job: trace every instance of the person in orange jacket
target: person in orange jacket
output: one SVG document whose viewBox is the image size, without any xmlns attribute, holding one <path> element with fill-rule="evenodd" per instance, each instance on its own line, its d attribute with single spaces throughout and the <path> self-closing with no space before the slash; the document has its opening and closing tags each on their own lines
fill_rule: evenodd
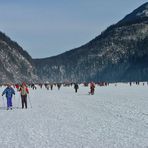
<svg viewBox="0 0 148 148">
<path fill-rule="evenodd" d="M 26 109 L 27 109 L 27 96 L 29 93 L 29 91 L 25 82 L 24 81 L 20 87 L 21 99 L 22 105 L 22 109 L 24 108 L 24 104 Z"/>
</svg>

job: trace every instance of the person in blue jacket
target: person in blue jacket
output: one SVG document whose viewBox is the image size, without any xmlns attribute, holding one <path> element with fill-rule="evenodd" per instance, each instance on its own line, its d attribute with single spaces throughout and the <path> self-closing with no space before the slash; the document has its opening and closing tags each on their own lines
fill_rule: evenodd
<svg viewBox="0 0 148 148">
<path fill-rule="evenodd" d="M 15 95 L 15 91 L 14 90 L 11 86 L 12 85 L 8 84 L 6 89 L 3 91 L 2 96 L 5 95 L 6 95 L 7 101 L 7 110 L 10 109 L 12 109 L 12 96 Z"/>
</svg>

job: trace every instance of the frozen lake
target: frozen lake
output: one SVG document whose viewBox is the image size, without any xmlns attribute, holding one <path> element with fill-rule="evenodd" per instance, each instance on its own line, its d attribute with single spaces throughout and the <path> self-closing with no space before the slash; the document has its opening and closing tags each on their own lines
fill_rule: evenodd
<svg viewBox="0 0 148 148">
<path fill-rule="evenodd" d="M 36 90 L 30 90 L 30 97 L 33 108 L 30 108 L 30 105 L 28 101 L 28 109 L 21 109 L 20 98 L 18 91 L 13 99 L 13 103 L 14 109 L 8 111 L 3 108 L 5 104 L 1 96 L 0 103 L 0 148 L 148 148 L 148 87 L 146 83 L 143 85 L 137 86 L 135 85 L 129 86 L 129 84 L 118 84 L 116 87 L 115 84 L 105 87 L 96 86 L 95 93 L 94 95 L 88 95 L 89 87 L 80 86 L 77 95 L 74 91 L 73 87 L 62 87 L 59 91 L 54 86 L 53 91 L 39 88 Z M 0 88 L 0 93 L 1 93 L 4 88 Z"/>
</svg>

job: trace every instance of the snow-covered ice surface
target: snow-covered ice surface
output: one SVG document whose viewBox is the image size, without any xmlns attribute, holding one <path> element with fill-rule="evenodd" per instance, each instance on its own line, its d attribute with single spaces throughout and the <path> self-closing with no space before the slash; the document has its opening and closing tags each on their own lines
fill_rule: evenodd
<svg viewBox="0 0 148 148">
<path fill-rule="evenodd" d="M 3 109 L 3 102 L 1 96 L 0 103 L 0 148 L 148 148 L 148 86 L 138 86 L 134 85 L 131 87 L 127 84 L 119 84 L 116 86 L 113 84 L 107 87 L 96 87 L 95 96 L 88 95 L 89 87 L 85 87 L 81 86 L 77 94 L 75 93 L 73 87 L 62 87 L 59 92 L 56 87 L 52 91 L 44 89 L 30 90 L 30 97 L 33 108 L 24 109 L 24 110 L 16 108 L 8 111 Z M 20 97 L 17 92 L 15 99 L 13 101 L 14 107 L 21 106 L 18 101 Z M 1 93 L 4 88 L 0 88 L 0 93 Z"/>
</svg>

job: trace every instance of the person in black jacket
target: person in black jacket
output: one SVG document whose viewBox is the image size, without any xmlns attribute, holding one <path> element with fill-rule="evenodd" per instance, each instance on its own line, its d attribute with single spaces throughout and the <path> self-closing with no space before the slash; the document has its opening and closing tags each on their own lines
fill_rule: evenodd
<svg viewBox="0 0 148 148">
<path fill-rule="evenodd" d="M 77 91 L 79 88 L 78 84 L 76 82 L 74 85 L 75 93 L 77 93 Z"/>
</svg>

